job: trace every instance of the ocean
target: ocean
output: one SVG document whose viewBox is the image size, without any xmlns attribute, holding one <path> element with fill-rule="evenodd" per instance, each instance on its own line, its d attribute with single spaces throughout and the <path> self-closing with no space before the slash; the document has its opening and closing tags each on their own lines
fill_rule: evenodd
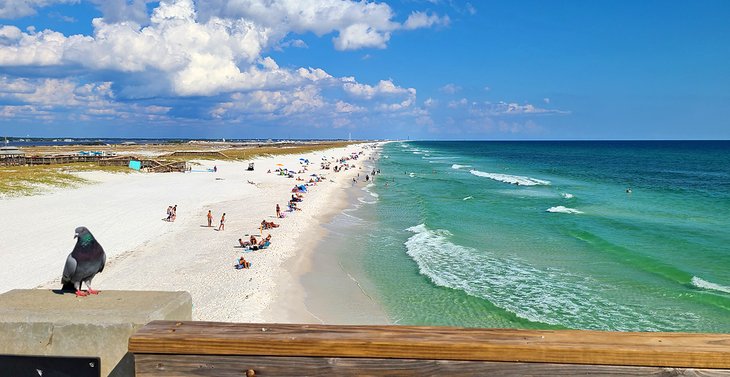
<svg viewBox="0 0 730 377">
<path fill-rule="evenodd" d="M 620 331 L 651 331 L 730 332 L 730 141 L 464 142 L 393 142 L 385 145 L 371 168 L 380 170 L 373 183 L 362 183 L 353 205 L 327 225 L 326 248 L 343 250 L 332 257 L 366 295 L 379 303 L 393 324 L 552 329 L 590 329 Z"/>
</svg>

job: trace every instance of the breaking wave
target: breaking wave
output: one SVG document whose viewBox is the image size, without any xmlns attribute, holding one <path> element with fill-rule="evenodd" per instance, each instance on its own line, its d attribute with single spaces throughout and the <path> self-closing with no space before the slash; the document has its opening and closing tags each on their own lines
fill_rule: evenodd
<svg viewBox="0 0 730 377">
<path fill-rule="evenodd" d="M 495 173 L 489 173 L 476 170 L 470 170 L 470 173 L 476 176 L 483 177 L 506 183 L 526 186 L 545 185 L 550 185 L 550 181 L 542 180 L 534 178 L 522 176 L 511 175 Z"/>
<path fill-rule="evenodd" d="M 669 318 L 639 312 L 631 307 L 603 297 L 602 290 L 610 291 L 612 287 L 604 286 L 584 276 L 576 275 L 558 268 L 541 269 L 531 266 L 520 259 L 499 257 L 486 250 L 479 250 L 450 242 L 451 233 L 446 230 L 430 230 L 423 224 L 406 229 L 414 234 L 405 242 L 407 253 L 417 264 L 420 272 L 436 285 L 462 291 L 469 295 L 487 300 L 497 306 L 530 321 L 564 326 L 574 328 L 622 331 L 655 331 L 678 328 L 676 314 Z M 687 313 L 688 320 L 692 313 Z"/>
<path fill-rule="evenodd" d="M 459 169 L 467 167 L 472 167 L 469 165 L 465 165 L 453 164 L 451 168 L 454 169 L 458 170 Z"/>
<path fill-rule="evenodd" d="M 730 287 L 725 286 L 707 281 L 698 277 L 693 276 L 691 280 L 692 285 L 698 288 L 717 291 L 725 293 L 730 293 Z"/>
<path fill-rule="evenodd" d="M 576 209 L 566 207 L 562 206 L 556 206 L 547 209 L 546 212 L 555 213 L 576 214 L 582 214 L 583 212 Z"/>
</svg>

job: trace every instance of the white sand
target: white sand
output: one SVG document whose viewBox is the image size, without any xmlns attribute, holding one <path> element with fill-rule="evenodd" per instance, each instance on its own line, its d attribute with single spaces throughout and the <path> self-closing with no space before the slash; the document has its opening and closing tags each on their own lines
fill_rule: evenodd
<svg viewBox="0 0 730 377">
<path fill-rule="evenodd" d="M 310 244 L 319 237 L 319 222 L 341 207 L 345 191 L 371 152 L 368 148 L 359 160 L 349 161 L 358 168 L 337 173 L 319 168 L 322 157 L 340 157 L 364 150 L 361 145 L 305 154 L 255 159 L 255 172 L 245 172 L 246 162 L 202 161 L 194 169 L 218 167 L 218 173 L 151 173 L 115 174 L 96 172 L 81 174 L 99 183 L 68 189 L 55 189 L 45 195 L 0 199 L 0 259 L 4 265 L 0 277 L 0 293 L 15 288 L 58 288 L 65 259 L 75 244 L 74 229 L 78 226 L 87 226 L 107 252 L 107 264 L 104 271 L 95 278 L 92 285 L 95 289 L 189 291 L 193 298 L 193 319 L 200 320 L 247 322 L 267 322 L 272 316 L 271 304 L 279 306 L 288 313 L 272 315 L 278 320 L 285 319 L 301 322 L 315 321 L 307 316 L 303 297 L 276 297 L 283 289 L 276 284 L 297 285 L 296 277 L 302 272 L 286 270 L 284 262 L 299 254 L 304 244 Z M 309 172 L 299 175 L 308 180 L 311 173 L 325 174 L 327 180 L 309 188 L 300 210 L 282 219 L 274 219 L 276 203 L 284 210 L 293 186 L 301 182 L 265 172 L 277 169 L 277 162 L 290 169 L 300 169 L 299 157 L 310 159 Z M 234 270 L 233 265 L 242 253 L 237 240 L 250 233 L 259 234 L 258 226 L 263 218 L 282 225 L 270 231 L 273 244 L 267 249 L 242 254 L 254 265 L 248 270 Z M 167 206 L 178 204 L 176 222 L 163 221 Z M 215 231 L 223 211 L 226 215 L 225 231 Z M 214 228 L 207 227 L 206 215 L 209 208 L 214 214 Z M 300 268 L 307 269 L 307 260 L 302 260 Z"/>
</svg>

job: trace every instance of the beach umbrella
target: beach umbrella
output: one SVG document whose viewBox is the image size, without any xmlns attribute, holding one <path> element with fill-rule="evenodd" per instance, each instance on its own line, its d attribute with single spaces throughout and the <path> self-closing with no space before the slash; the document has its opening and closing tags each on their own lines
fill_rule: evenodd
<svg viewBox="0 0 730 377">
<path fill-rule="evenodd" d="M 284 166 L 284 165 L 279 163 L 277 164 L 275 165 L 277 166 Z"/>
</svg>

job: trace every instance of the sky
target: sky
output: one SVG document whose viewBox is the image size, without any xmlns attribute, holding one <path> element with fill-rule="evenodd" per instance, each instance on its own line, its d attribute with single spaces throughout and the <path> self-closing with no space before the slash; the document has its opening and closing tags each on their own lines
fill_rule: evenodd
<svg viewBox="0 0 730 377">
<path fill-rule="evenodd" d="M 517 140 L 730 139 L 730 1 L 574 0 L 499 1 L 415 0 L 385 1 L 320 0 L 0 0 L 0 136 L 60 137 L 346 139 Z"/>
</svg>

